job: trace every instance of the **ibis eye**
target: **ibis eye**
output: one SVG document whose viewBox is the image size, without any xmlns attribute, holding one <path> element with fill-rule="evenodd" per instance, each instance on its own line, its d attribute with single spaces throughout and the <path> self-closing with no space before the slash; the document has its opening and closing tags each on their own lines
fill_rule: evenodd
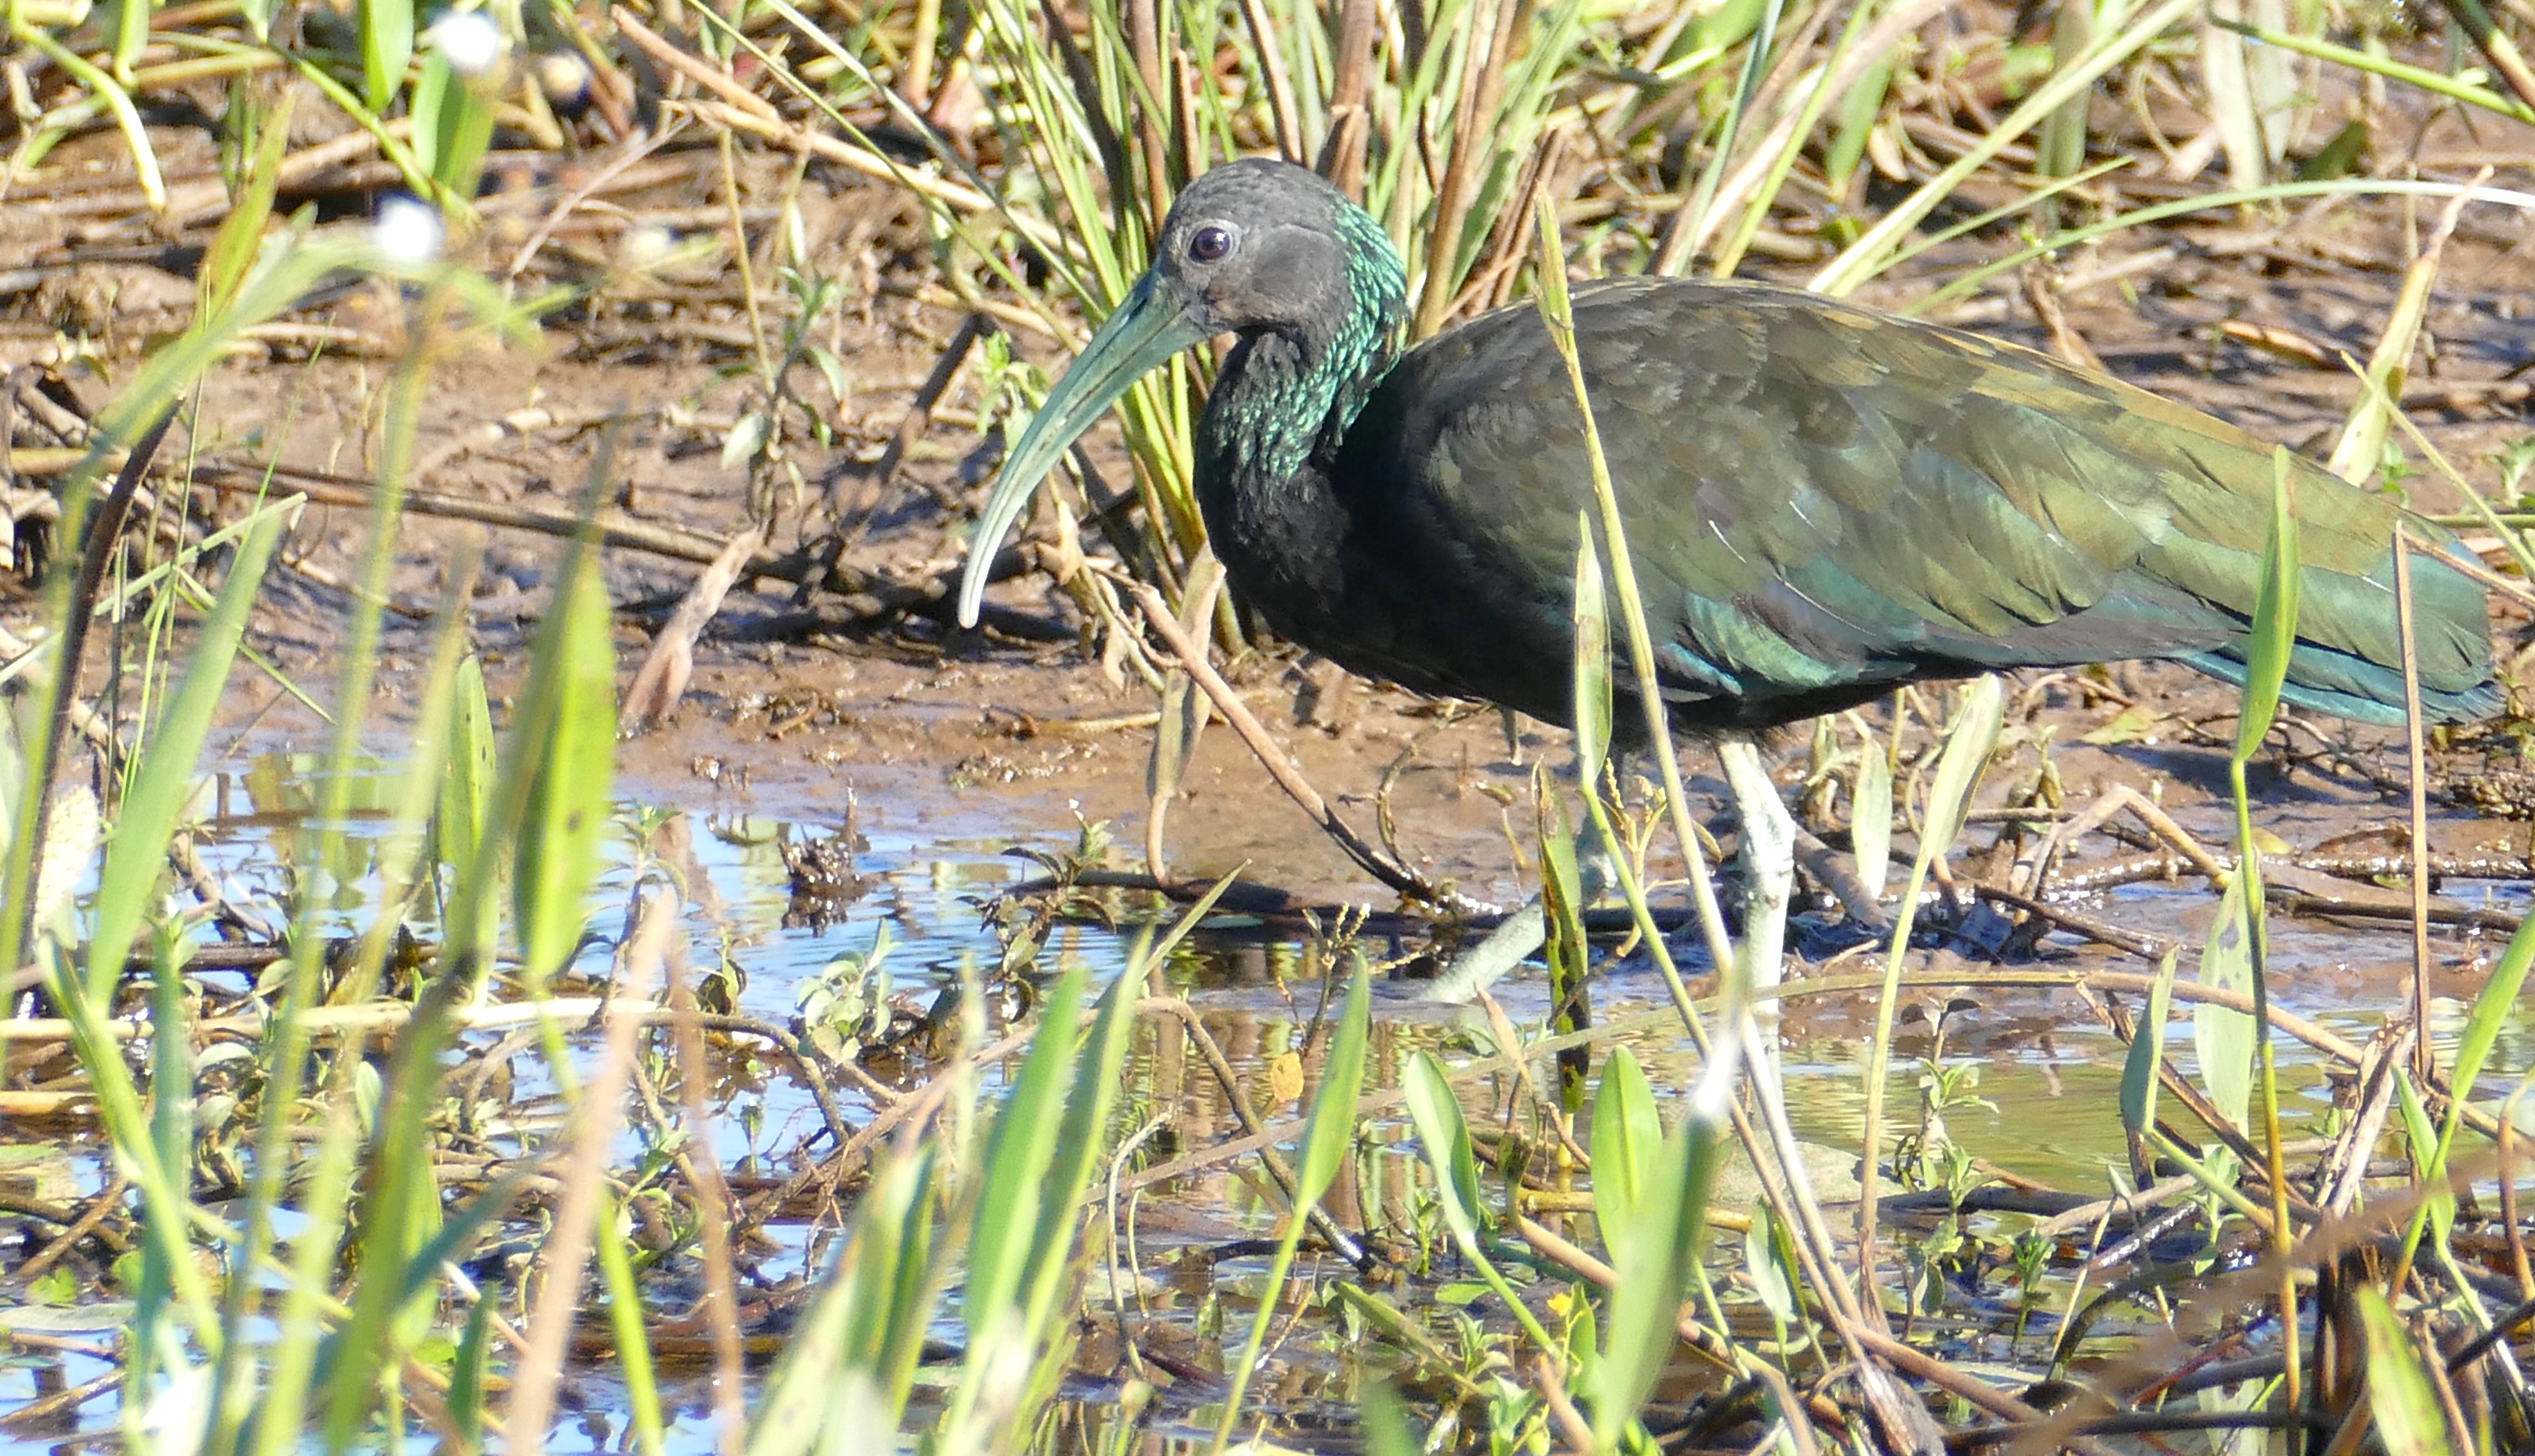
<svg viewBox="0 0 2535 1456">
<path fill-rule="evenodd" d="M 1188 256 L 1198 263 L 1212 263 L 1221 260 L 1232 250 L 1234 239 L 1227 227 L 1208 225 L 1200 228 L 1193 233 L 1188 244 Z"/>
</svg>

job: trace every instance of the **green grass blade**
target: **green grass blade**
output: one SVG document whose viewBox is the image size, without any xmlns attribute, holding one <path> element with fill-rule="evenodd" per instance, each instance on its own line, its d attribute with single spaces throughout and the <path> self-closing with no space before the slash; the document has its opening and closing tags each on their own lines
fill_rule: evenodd
<svg viewBox="0 0 2535 1456">
<path fill-rule="evenodd" d="M 2516 1009 L 2518 997 L 2535 957 L 2535 920 L 2521 924 L 2476 999 L 2460 1038 L 2448 1076 L 2452 1099 L 2448 1122 L 2451 1128 L 2459 1120 L 2460 1109 L 2469 1100 L 2488 1060 Z"/>
<path fill-rule="evenodd" d="M 1093 1022 L 1080 1050 L 1044 1185 L 1047 1201 L 1029 1251 L 1027 1326 L 1035 1343 L 1055 1315 L 1080 1230 L 1082 1205 L 1103 1150 L 1135 1026 L 1135 1010 L 1155 958 L 1136 956 L 1112 982 L 1098 1002 Z M 1206 907 L 1182 917 L 1184 923 L 1204 918 Z"/>
<path fill-rule="evenodd" d="M 1445 1071 L 1429 1053 L 1421 1051 L 1409 1062 L 1403 1083 L 1407 1104 L 1436 1178 L 1439 1206 L 1449 1230 L 1466 1250 L 1478 1248 L 1481 1196 L 1466 1122 Z"/>
<path fill-rule="evenodd" d="M 88 955 L 88 995 L 100 1005 L 109 1001 L 139 927 L 166 866 L 166 850 L 177 829 L 199 757 L 273 553 L 295 511 L 268 514 L 241 545 L 214 610 L 201 627 L 192 660 L 173 703 L 152 733 L 131 791 L 126 797 L 99 880 L 93 933 Z"/>
<path fill-rule="evenodd" d="M 1323 1067 L 1321 1083 L 1302 1139 L 1297 1175 L 1295 1223 L 1301 1223 L 1303 1212 L 1323 1198 L 1342 1166 L 1356 1126 L 1356 1105 L 1361 1093 L 1369 1026 L 1370 973 L 1362 958 L 1357 959 L 1338 1025 Z"/>
<path fill-rule="evenodd" d="M 625 1239 L 618 1235 L 616 1201 L 601 1192 L 595 1217 L 599 1227 L 590 1244 L 607 1299 L 607 1312 L 614 1343 L 613 1354 L 623 1383 L 635 1445 L 643 1456 L 662 1456 L 664 1430 L 660 1399 L 648 1335 L 645 1310 Z"/>
<path fill-rule="evenodd" d="M 435 852 L 452 875 L 463 875 L 475 859 L 486 832 L 490 806 L 499 771 L 497 735 L 493 726 L 480 658 L 470 653 L 459 664 L 455 676 L 455 719 L 446 755 L 434 830 Z M 493 929 L 488 916 L 479 916 L 471 927 L 444 920 L 446 933 L 454 942 L 481 957 L 493 953 Z"/>
<path fill-rule="evenodd" d="M 1813 276 L 1808 287 L 1839 297 L 1850 293 L 1882 270 L 1890 251 L 2005 147 L 2043 122 L 2045 118 L 2091 88 L 2095 82 L 2199 9 L 2203 0 L 2164 0 L 2151 12 L 2102 33 L 2081 64 L 2062 68 L 1961 156 L 1882 218 L 1868 232 Z"/>
<path fill-rule="evenodd" d="M 400 1273 L 439 1230 L 417 1228 L 426 1208 L 437 1209 L 437 1183 L 427 1159 L 411 1156 L 408 1150 L 429 1146 L 429 1122 L 440 1107 L 437 1089 L 441 1055 L 451 1039 L 450 1013 L 465 991 L 463 979 L 445 975 L 434 983 L 397 1042 L 367 1157 L 371 1178 L 361 1214 L 360 1267 L 383 1275 L 357 1281 L 350 1314 L 334 1337 L 322 1375 L 322 1437 L 328 1453 L 345 1452 L 366 1438 L 387 1372 L 402 1358 L 398 1337 L 403 1313 L 421 1302 L 408 1295 Z"/>
<path fill-rule="evenodd" d="M 2300 558 L 2289 454 L 2284 447 L 2275 451 L 2271 518 L 2247 652 L 2247 674 L 2234 758 L 2239 764 L 2250 762 L 2272 725 L 2295 640 L 2300 613 Z"/>
<path fill-rule="evenodd" d="M 486 1378 L 493 1326 L 494 1301 L 488 1296 L 477 1299 L 469 1310 L 467 1322 L 450 1368 L 450 1386 L 445 1403 L 456 1437 L 457 1456 L 470 1456 L 483 1448 Z"/>
<path fill-rule="evenodd" d="M 180 923 L 163 920 L 158 923 L 153 972 L 151 1097 L 148 1112 L 154 1161 L 162 1170 L 189 1170 L 194 1143 L 195 1068 L 182 969 L 187 949 Z M 171 1248 L 165 1241 L 152 1240 L 144 1244 L 144 1277 L 137 1293 L 126 1378 L 126 1392 L 148 1392 L 155 1386 L 158 1356 L 169 1344 L 161 1338 L 161 1325 L 174 1296 L 171 1270 L 164 1265 Z"/>
<path fill-rule="evenodd" d="M 762 1392 L 745 1440 L 745 1456 L 806 1456 L 831 1429 L 896 1429 L 920 1352 L 937 1271 L 931 1241 L 936 1162 L 933 1149 L 883 1158 L 857 1211 L 852 1235 L 823 1294 L 793 1333 Z"/>
<path fill-rule="evenodd" d="M 1368 1038 L 1370 976 L 1364 960 L 1358 955 L 1343 1010 L 1324 1064 L 1323 1075 L 1303 1134 L 1297 1166 L 1295 1198 L 1262 1291 L 1245 1347 L 1230 1372 L 1231 1384 L 1222 1402 L 1211 1449 L 1221 1452 L 1244 1409 L 1243 1399 L 1280 1303 L 1280 1295 L 1310 1213 L 1334 1180 L 1353 1135 Z"/>
<path fill-rule="evenodd" d="M 972 1223 L 962 1314 L 972 1340 L 984 1341 L 1001 1321 L 1018 1317 L 1016 1306 L 1042 1217 L 1052 1216 L 1045 1199 L 1045 1181 L 1061 1125 L 1076 1051 L 1076 1034 L 1084 987 L 1084 973 L 1078 968 L 1062 976 L 1044 997 L 1042 1020 L 1031 1047 L 995 1122 L 983 1162 L 985 1183 Z"/>
<path fill-rule="evenodd" d="M 289 139 L 289 124 L 298 91 L 285 90 L 270 111 L 255 116 L 252 146 L 244 148 L 243 170 L 229 208 L 199 269 L 200 301 L 197 312 L 206 318 L 219 315 L 233 298 L 262 248 Z M 232 100 L 233 114 L 253 114 L 254 106 L 242 97 Z M 247 87 L 233 83 L 232 95 L 237 98 Z"/>
<path fill-rule="evenodd" d="M 1438 1201 L 1446 1223 L 1464 1258 L 1481 1274 L 1536 1345 L 1546 1351 L 1558 1348 L 1488 1257 L 1482 1238 L 1481 1190 L 1467 1126 L 1446 1071 L 1431 1054 L 1421 1050 L 1411 1059 L 1403 1078 L 1403 1090 L 1428 1162 L 1436 1177 Z"/>
<path fill-rule="evenodd" d="M 605 589 L 592 564 L 559 587 L 556 695 L 549 739 L 536 745 L 538 765 L 530 785 L 524 835 L 514 875 L 515 911 L 526 982 L 536 989 L 562 967 L 582 939 L 587 893 L 597 873 L 599 843 L 608 826 L 616 725 L 613 623 Z"/>
<path fill-rule="evenodd" d="M 2405 1109 L 2423 1183 L 2436 1188 L 2445 1181 L 2452 1145 L 2488 1058 L 2508 1026 L 2535 956 L 2535 918 L 2521 924 L 2477 997 L 2460 1038 L 2447 1078 L 2449 1099 L 2433 1147 L 2425 1157 L 2420 1150 L 2431 1145 L 2421 1133 L 2427 1120 L 2411 1117 L 2419 1102 L 2407 1079 Z M 2442 1215 L 2441 1230 L 2453 1213 L 2453 1195 L 2442 1188 L 2415 1210 L 2407 1228 L 2401 1262 L 2408 1267 L 2434 1211 Z"/>
</svg>

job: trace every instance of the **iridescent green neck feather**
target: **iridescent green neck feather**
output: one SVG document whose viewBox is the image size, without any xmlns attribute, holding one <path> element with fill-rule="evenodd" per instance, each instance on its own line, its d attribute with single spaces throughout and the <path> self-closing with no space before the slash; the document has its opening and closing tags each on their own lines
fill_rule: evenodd
<svg viewBox="0 0 2535 1456">
<path fill-rule="evenodd" d="M 1329 457 L 1368 397 L 1396 358 L 1405 323 L 1405 276 L 1400 260 L 1377 221 L 1357 208 L 1336 208 L 1334 225 L 1345 254 L 1347 304 L 1342 313 L 1307 321 L 1298 328 L 1246 334 L 1235 346 L 1207 401 L 1199 434 L 1198 486 L 1203 500 L 1274 492 L 1296 483 L 1308 462 Z"/>
</svg>

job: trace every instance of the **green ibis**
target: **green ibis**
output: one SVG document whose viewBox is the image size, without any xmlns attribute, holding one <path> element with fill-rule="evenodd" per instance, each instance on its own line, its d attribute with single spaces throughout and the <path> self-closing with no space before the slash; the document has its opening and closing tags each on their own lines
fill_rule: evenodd
<svg viewBox="0 0 2535 1456">
<path fill-rule="evenodd" d="M 1906 683 L 2126 659 L 2166 658 L 2241 682 L 2270 511 L 2273 448 L 2213 417 L 2026 349 L 1806 292 L 1741 283 L 1629 277 L 1577 286 L 1573 299 L 1578 349 L 1638 576 L 1671 723 L 1716 738 L 1765 902 L 1774 888 L 1781 920 L 1794 829 L 1748 735 L 1867 701 Z M 1307 169 L 1257 158 L 1217 166 L 1188 187 L 1170 211 L 1153 263 L 1069 369 L 1007 460 L 972 541 L 959 615 L 973 625 L 992 552 L 1058 458 L 1136 380 L 1183 348 L 1234 334 L 1196 433 L 1195 497 L 1233 592 L 1276 632 L 1353 671 L 1427 694 L 1483 699 L 1561 726 L 1572 723 L 1572 586 L 1579 511 L 1592 501 L 1578 413 L 1565 366 L 1532 306 L 1497 310 L 1403 350 L 1405 272 L 1378 222 Z M 2373 724 L 2405 720 L 2391 544 L 2398 520 L 2431 545 L 2412 571 L 2421 708 L 2432 722 L 2466 721 L 2498 710 L 2483 591 L 2442 556 L 2450 539 L 2436 526 L 2301 459 L 2294 465 L 2304 602 L 2283 697 L 2292 704 Z M 1623 736 L 1643 719 L 1627 699 L 1613 713 Z"/>
</svg>

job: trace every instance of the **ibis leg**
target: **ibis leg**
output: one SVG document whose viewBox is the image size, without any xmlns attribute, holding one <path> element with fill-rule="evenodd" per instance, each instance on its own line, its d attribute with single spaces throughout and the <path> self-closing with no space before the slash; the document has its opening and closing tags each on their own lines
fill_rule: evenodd
<svg viewBox="0 0 2535 1456">
<path fill-rule="evenodd" d="M 1787 911 L 1792 892 L 1797 829 L 1754 741 L 1726 738 L 1716 748 L 1741 825 L 1741 850 L 1748 885 L 1734 973 L 1746 994 L 1771 992 L 1781 983 Z M 1756 1061 L 1776 1069 L 1778 1008 L 1774 995 L 1753 1004 L 1762 1044 L 1752 1049 Z"/>
</svg>

